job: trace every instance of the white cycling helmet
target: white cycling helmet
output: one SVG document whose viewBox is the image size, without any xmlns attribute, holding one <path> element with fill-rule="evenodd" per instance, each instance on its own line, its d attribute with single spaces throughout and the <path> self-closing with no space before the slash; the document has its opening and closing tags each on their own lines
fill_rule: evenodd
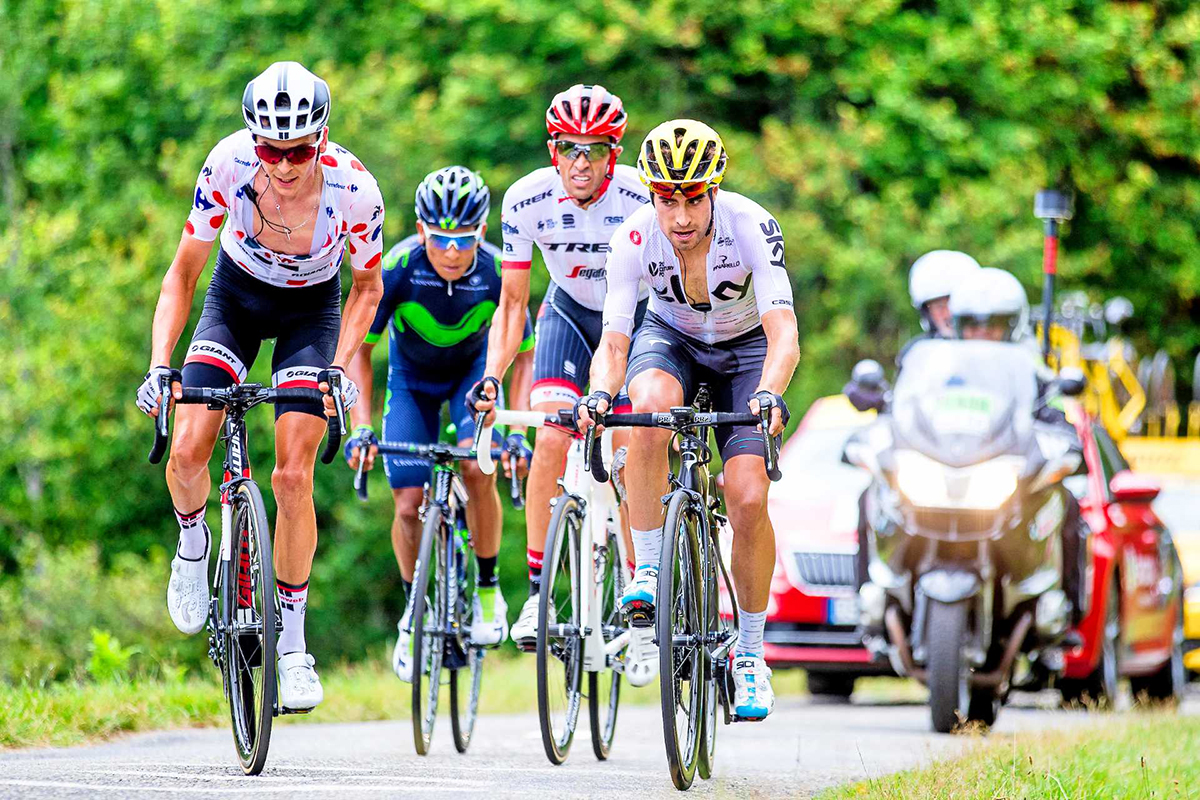
<svg viewBox="0 0 1200 800">
<path fill-rule="evenodd" d="M 910 270 L 909 279 L 909 292 L 913 307 L 919 311 L 923 311 L 925 304 L 939 297 L 948 297 L 952 292 L 956 284 L 965 276 L 977 271 L 981 268 L 975 259 L 963 252 L 948 250 L 934 250 L 923 255 L 914 262 Z M 928 322 L 922 313 L 922 324 L 928 331 Z"/>
<path fill-rule="evenodd" d="M 327 83 L 296 62 L 286 61 L 273 63 L 268 69 L 247 84 L 242 99 L 242 110 L 244 121 L 253 134 L 267 138 L 281 140 L 294 139 L 322 131 L 328 121 L 330 113 L 330 91 Z"/>
<path fill-rule="evenodd" d="M 981 268 L 975 274 L 963 279 L 950 295 L 949 307 L 955 328 L 961 338 L 964 325 L 977 325 L 1004 324 L 1007 329 L 1005 340 L 1017 342 L 1024 334 L 1029 320 L 1029 303 L 1024 288 L 1018 279 L 1007 271 L 993 268 Z"/>
</svg>

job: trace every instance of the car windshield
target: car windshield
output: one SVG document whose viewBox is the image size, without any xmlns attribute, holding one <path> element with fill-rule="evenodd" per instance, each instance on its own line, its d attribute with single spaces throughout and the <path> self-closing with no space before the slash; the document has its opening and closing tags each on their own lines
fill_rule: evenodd
<svg viewBox="0 0 1200 800">
<path fill-rule="evenodd" d="M 965 466 L 1007 453 L 1024 453 L 1031 433 L 1037 392 L 1036 365 L 1032 353 L 1019 344 L 986 341 L 928 340 L 917 343 L 905 358 L 905 365 L 895 388 L 892 407 L 893 425 L 898 447 L 910 447 L 951 466 Z"/>
<path fill-rule="evenodd" d="M 831 463 L 840 463 L 844 447 L 850 435 L 861 428 L 853 426 L 842 426 L 833 428 L 805 430 L 791 439 L 785 452 L 785 463 L 795 469 L 804 469 L 810 466 L 825 468 Z"/>
</svg>

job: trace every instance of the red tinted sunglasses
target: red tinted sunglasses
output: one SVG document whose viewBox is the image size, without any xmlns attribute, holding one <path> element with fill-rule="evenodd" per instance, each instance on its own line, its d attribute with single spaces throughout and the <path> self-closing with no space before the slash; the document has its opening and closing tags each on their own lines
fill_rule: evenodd
<svg viewBox="0 0 1200 800">
<path fill-rule="evenodd" d="M 687 199 L 692 199 L 703 195 L 710 187 L 709 182 L 702 182 L 681 184 L 662 182 L 650 182 L 649 187 L 652 192 L 664 198 L 669 199 L 678 191 Z"/>
<path fill-rule="evenodd" d="M 274 165 L 279 163 L 285 158 L 291 163 L 295 165 L 306 163 L 316 156 L 318 149 L 313 145 L 301 145 L 287 149 L 281 149 L 265 144 L 256 144 L 255 149 L 256 154 L 263 162 Z"/>
</svg>

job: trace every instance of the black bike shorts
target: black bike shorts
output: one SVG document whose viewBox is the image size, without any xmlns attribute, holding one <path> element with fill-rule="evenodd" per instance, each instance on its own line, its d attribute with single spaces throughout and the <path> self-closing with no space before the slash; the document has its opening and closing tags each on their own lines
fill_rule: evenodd
<svg viewBox="0 0 1200 800">
<path fill-rule="evenodd" d="M 713 411 L 749 412 L 748 402 L 759 385 L 767 351 L 767 339 L 761 327 L 724 342 L 706 344 L 677 331 L 652 312 L 648 312 L 633 338 L 627 374 L 627 386 L 638 374 L 651 369 L 658 369 L 674 377 L 683 388 L 684 403 L 690 403 L 701 383 L 709 385 Z M 756 425 L 742 426 L 719 426 L 714 429 L 716 440 L 723 461 L 739 455 L 752 455 L 765 458 L 763 443 Z"/>
<path fill-rule="evenodd" d="M 329 367 L 335 354 L 340 325 L 341 283 L 338 275 L 318 285 L 290 288 L 271 286 L 246 273 L 221 249 L 212 278 L 183 366 L 183 386 L 188 387 L 225 388 L 244 380 L 257 355 L 263 339 L 275 339 L 272 357 L 272 385 L 278 387 L 300 387 L 317 388 L 317 372 Z M 283 413 L 297 411 L 325 418 L 322 403 L 304 401 L 275 404 L 276 420 Z"/>
<path fill-rule="evenodd" d="M 538 313 L 536 327 L 533 376 L 530 400 L 531 407 L 546 402 L 557 401 L 573 405 L 582 394 L 589 381 L 591 362 L 602 335 L 602 312 L 586 308 L 573 299 L 555 283 L 551 282 Z M 622 390 L 614 401 L 614 411 L 628 411 L 630 407 L 627 394 Z M 644 299 L 638 306 L 635 320 L 640 321 L 647 305 Z"/>
</svg>

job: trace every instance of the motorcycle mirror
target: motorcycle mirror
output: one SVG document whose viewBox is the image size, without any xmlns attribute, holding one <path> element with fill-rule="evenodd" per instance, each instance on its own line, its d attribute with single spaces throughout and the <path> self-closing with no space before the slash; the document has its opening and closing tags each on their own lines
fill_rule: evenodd
<svg viewBox="0 0 1200 800">
<path fill-rule="evenodd" d="M 1074 397 L 1081 395 L 1085 389 L 1087 384 L 1087 380 L 1085 375 L 1081 369 L 1070 367 L 1062 369 L 1057 380 L 1059 390 L 1063 396 Z"/>
<path fill-rule="evenodd" d="M 878 362 L 872 359 L 859 360 L 852 370 L 851 380 L 864 388 L 875 389 L 885 388 L 885 376 L 883 368 Z"/>
</svg>

